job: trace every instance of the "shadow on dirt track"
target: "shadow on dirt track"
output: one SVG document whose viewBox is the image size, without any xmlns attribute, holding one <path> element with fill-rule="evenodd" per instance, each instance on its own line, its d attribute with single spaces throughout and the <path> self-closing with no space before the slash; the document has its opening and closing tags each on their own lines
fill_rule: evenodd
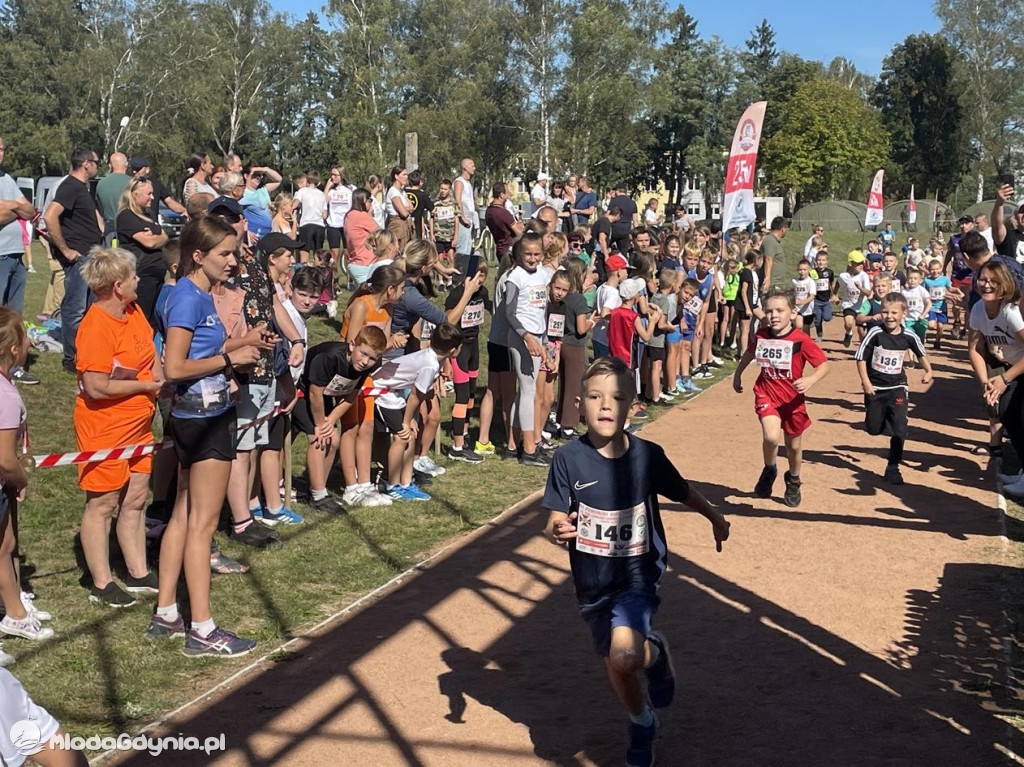
<svg viewBox="0 0 1024 767">
<path fill-rule="evenodd" d="M 529 751 L 488 742 L 487 733 L 467 710 L 471 700 L 527 727 L 536 761 L 559 765 L 620 764 L 625 740 L 624 717 L 607 684 L 600 660 L 592 654 L 587 630 L 575 614 L 572 586 L 562 571 L 553 579 L 549 565 L 516 551 L 538 534 L 545 514 L 532 507 L 488 529 L 481 536 L 395 592 L 312 641 L 305 650 L 248 678 L 218 703 L 180 716 L 171 730 L 202 739 L 225 732 L 236 763 L 264 766 L 286 763 L 313 763 L 295 752 L 316 742 L 324 763 L 343 762 L 349 748 L 375 739 L 383 745 L 377 765 L 481 765 L 522 763 Z M 675 556 L 664 583 L 659 625 L 672 640 L 680 687 L 675 705 L 663 714 L 660 765 L 1008 765 L 1009 728 L 996 714 L 1022 712 L 1021 670 L 1006 666 L 1008 637 L 998 595 L 1018 571 L 993 565 L 947 565 L 937 591 L 906 593 L 908 616 L 904 637 L 888 660 L 879 658 L 745 588 Z M 479 577 L 497 562 L 510 560 L 521 571 L 554 587 L 486 648 L 464 647 L 428 614 L 459 590 L 471 590 L 495 605 L 494 588 Z M 371 689 L 351 668 L 412 623 L 424 625 L 446 645 L 437 659 L 444 669 L 431 690 Z M 275 717 L 343 677 L 354 691 L 291 733 L 272 726 Z M 388 709 L 425 695 L 445 698 L 444 712 L 420 731 L 396 726 Z M 356 705 L 373 714 L 374 732 L 350 734 L 330 724 Z M 189 752 L 165 756 L 174 765 L 207 765 L 224 756 Z M 121 763 L 150 766 L 154 758 L 139 753 Z"/>
</svg>

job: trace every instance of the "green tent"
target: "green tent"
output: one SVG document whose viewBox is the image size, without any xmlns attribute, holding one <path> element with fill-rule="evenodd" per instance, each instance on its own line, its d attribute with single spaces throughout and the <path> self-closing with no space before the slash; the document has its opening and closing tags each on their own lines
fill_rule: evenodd
<svg viewBox="0 0 1024 767">
<path fill-rule="evenodd" d="M 897 232 L 917 232 L 927 234 L 933 231 L 933 221 L 943 221 L 953 217 L 953 210 L 943 202 L 938 202 L 937 217 L 936 216 L 936 201 L 932 199 L 926 199 L 916 200 L 917 219 L 915 224 L 911 225 L 906 220 L 909 213 L 909 199 L 905 199 L 891 202 L 884 207 L 883 214 L 883 221 L 891 223 Z"/>
<path fill-rule="evenodd" d="M 823 201 L 806 205 L 799 209 L 793 216 L 791 228 L 797 231 L 812 231 L 815 223 L 820 224 L 825 227 L 825 231 L 863 231 L 866 212 L 866 204 L 853 201 Z"/>
<path fill-rule="evenodd" d="M 995 204 L 995 199 L 985 201 L 973 205 L 969 207 L 960 214 L 963 216 L 969 216 L 973 218 L 980 214 L 983 214 L 990 218 Z M 1016 205 L 1009 202 L 1004 205 L 1004 218 L 1008 220 L 1013 215 L 1016 210 Z"/>
</svg>

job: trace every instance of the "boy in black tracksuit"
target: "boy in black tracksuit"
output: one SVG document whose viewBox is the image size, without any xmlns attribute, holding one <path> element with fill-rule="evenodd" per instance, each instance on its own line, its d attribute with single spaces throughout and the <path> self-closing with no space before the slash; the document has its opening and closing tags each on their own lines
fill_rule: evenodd
<svg viewBox="0 0 1024 767">
<path fill-rule="evenodd" d="M 909 389 L 904 366 L 907 353 L 912 352 L 920 361 L 924 370 L 923 384 L 932 380 L 932 370 L 923 344 L 918 336 L 904 327 L 907 305 L 905 298 L 899 293 L 890 293 L 881 299 L 881 321 L 871 325 L 856 353 L 856 358 L 865 398 L 865 430 L 872 435 L 881 435 L 887 424 L 891 435 L 888 462 L 884 477 L 886 481 L 898 485 L 904 483 L 899 468 L 907 434 Z"/>
</svg>

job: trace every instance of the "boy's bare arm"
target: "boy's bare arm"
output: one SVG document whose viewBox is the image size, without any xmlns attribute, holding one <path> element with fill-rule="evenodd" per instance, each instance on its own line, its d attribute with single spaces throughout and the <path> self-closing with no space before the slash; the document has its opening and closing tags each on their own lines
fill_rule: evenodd
<svg viewBox="0 0 1024 767">
<path fill-rule="evenodd" d="M 569 514 L 563 511 L 549 510 L 549 516 L 545 531 L 545 536 L 548 540 L 557 545 L 566 545 L 568 541 L 577 537 L 578 533 L 576 532 L 575 521 L 577 517 L 576 513 Z"/>
<path fill-rule="evenodd" d="M 729 538 L 730 524 L 722 513 L 713 507 L 701 493 L 693 485 L 688 483 L 688 495 L 684 501 L 684 505 L 702 515 L 711 522 L 713 528 L 717 551 L 722 552 L 722 544 Z"/>
</svg>

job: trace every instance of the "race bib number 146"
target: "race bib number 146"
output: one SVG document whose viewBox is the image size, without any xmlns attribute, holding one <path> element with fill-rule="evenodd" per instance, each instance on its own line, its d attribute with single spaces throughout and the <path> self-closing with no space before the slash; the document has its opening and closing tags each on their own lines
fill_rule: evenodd
<svg viewBox="0 0 1024 767">
<path fill-rule="evenodd" d="M 578 511 L 578 536 L 576 540 L 576 551 L 606 557 L 626 557 L 639 556 L 647 553 L 649 546 L 649 533 L 645 505 L 641 504 L 629 509 L 615 510 L 601 510 L 580 503 Z"/>
</svg>

